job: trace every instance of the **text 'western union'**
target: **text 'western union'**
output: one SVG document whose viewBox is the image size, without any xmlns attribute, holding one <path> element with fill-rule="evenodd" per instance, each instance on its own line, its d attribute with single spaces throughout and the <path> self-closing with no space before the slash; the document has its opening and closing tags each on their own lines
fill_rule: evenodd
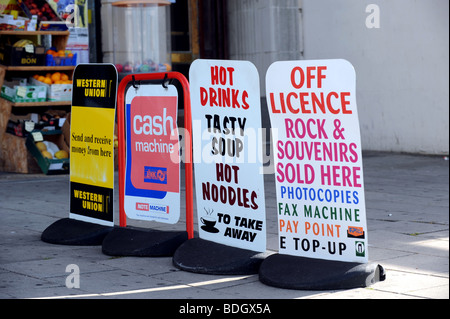
<svg viewBox="0 0 450 319">
<path fill-rule="evenodd" d="M 104 195 L 95 193 L 77 190 L 74 190 L 74 197 L 82 200 L 82 205 L 83 209 L 86 209 L 95 211 L 100 212 L 105 212 L 104 208 L 105 208 L 103 204 L 104 200 Z"/>
<path fill-rule="evenodd" d="M 106 80 L 96 79 L 77 79 L 76 83 L 78 88 L 79 87 L 84 88 L 84 96 L 89 97 L 106 97 L 107 95 L 107 82 Z"/>
</svg>

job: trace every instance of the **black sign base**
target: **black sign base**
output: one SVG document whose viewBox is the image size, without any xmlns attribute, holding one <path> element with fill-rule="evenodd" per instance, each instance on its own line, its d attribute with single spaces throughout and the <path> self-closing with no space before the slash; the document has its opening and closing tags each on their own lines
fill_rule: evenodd
<svg viewBox="0 0 450 319">
<path fill-rule="evenodd" d="M 259 278 L 261 282 L 267 285 L 280 288 L 302 290 L 328 290 L 357 288 L 370 286 L 376 282 L 385 280 L 385 273 L 384 269 L 381 265 L 374 263 L 361 263 L 334 261 L 293 256 L 280 254 L 274 254 L 265 259 L 260 267 L 259 274 Z"/>
<path fill-rule="evenodd" d="M 63 245 L 86 246 L 92 246 L 101 245 L 105 237 L 113 228 L 111 227 L 77 220 L 69 218 L 63 218 L 48 226 L 41 235 L 41 240 L 48 243 Z"/>
<path fill-rule="evenodd" d="M 115 227 L 105 238 L 102 245 L 102 252 L 107 255 L 112 256 L 124 256 L 147 257 L 171 257 L 179 246 L 188 239 L 188 235 L 186 231 L 161 231 L 145 229 L 140 229 L 129 227 Z"/>
<path fill-rule="evenodd" d="M 185 271 L 204 274 L 219 275 L 244 275 L 257 274 L 260 266 L 265 257 L 265 253 L 261 253 L 249 250 L 241 249 L 220 244 L 198 238 L 193 238 L 182 245 L 177 249 L 173 257 L 173 262 L 176 267 Z"/>
</svg>

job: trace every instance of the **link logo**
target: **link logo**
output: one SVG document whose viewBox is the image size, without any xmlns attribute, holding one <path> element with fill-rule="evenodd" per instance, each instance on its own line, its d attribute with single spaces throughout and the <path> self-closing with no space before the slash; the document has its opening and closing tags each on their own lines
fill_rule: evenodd
<svg viewBox="0 0 450 319">
<path fill-rule="evenodd" d="M 365 257 L 365 246 L 364 242 L 360 241 L 356 241 L 355 244 L 355 246 L 356 256 L 361 257 Z"/>
<path fill-rule="evenodd" d="M 365 235 L 363 227 L 349 226 L 347 232 L 347 237 L 350 238 L 355 238 L 364 239 L 365 237 Z"/>
<path fill-rule="evenodd" d="M 163 184 L 167 184 L 167 168 L 153 167 L 149 166 L 145 166 L 144 169 L 144 182 L 149 183 Z"/>
</svg>

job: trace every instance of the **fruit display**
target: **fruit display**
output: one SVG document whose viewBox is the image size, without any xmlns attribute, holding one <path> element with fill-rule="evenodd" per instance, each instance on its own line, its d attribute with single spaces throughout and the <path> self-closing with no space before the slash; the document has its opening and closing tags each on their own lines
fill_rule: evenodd
<svg viewBox="0 0 450 319">
<path fill-rule="evenodd" d="M 68 50 L 57 50 L 56 48 L 52 47 L 46 51 L 46 65 L 49 66 L 75 66 L 76 64 L 76 59 L 77 55 Z"/>
<path fill-rule="evenodd" d="M 61 50 L 56 50 L 56 48 L 51 48 L 45 52 L 47 53 L 45 54 L 51 54 L 54 58 L 59 57 L 73 57 L 74 55 L 71 51 Z"/>
<path fill-rule="evenodd" d="M 0 44 L 0 63 L 5 65 L 18 66 L 41 66 L 45 65 L 45 46 L 37 45 L 32 41 L 28 39 L 19 39 L 9 38 L 4 41 L 2 37 L 2 41 Z"/>
<path fill-rule="evenodd" d="M 37 74 L 33 75 L 33 78 L 40 82 L 50 85 L 57 84 L 72 84 L 72 80 L 70 80 L 68 75 L 62 72 L 56 71 L 57 72 L 50 73 L 46 73 L 46 75 Z"/>
<path fill-rule="evenodd" d="M 44 158 L 51 159 L 67 159 L 70 157 L 69 156 L 68 152 L 64 150 L 60 150 L 56 144 L 52 142 L 48 141 L 41 141 L 43 142 L 39 142 L 35 143 L 35 144 L 37 148 L 41 153 Z"/>
<path fill-rule="evenodd" d="M 34 158 L 44 174 L 49 174 L 68 173 L 69 171 L 70 161 L 69 146 L 65 143 L 65 138 L 61 130 L 35 130 L 27 136 L 25 144 L 27 149 L 32 157 Z"/>
<path fill-rule="evenodd" d="M 147 60 L 141 63 L 137 63 L 125 62 L 124 64 L 116 63 L 115 66 L 118 72 L 120 73 L 124 72 L 125 73 L 137 72 L 141 73 L 156 72 L 169 72 L 171 71 L 171 67 L 169 64 L 165 63 L 156 63 L 151 60 Z"/>
<path fill-rule="evenodd" d="M 41 85 L 47 87 L 47 94 L 46 96 L 48 101 L 70 101 L 72 96 L 72 81 L 69 77 L 69 75 L 63 72 L 56 71 L 51 73 L 41 74 L 34 74 L 30 81 L 33 85 Z"/>
<path fill-rule="evenodd" d="M 45 0 L 17 0 L 17 2 L 29 18 L 34 15 L 37 15 L 39 21 L 62 21 L 59 17 Z"/>
<path fill-rule="evenodd" d="M 24 47 L 32 45 L 34 48 L 34 44 L 33 41 L 26 39 L 21 39 L 17 41 L 13 44 L 13 47 Z"/>
</svg>

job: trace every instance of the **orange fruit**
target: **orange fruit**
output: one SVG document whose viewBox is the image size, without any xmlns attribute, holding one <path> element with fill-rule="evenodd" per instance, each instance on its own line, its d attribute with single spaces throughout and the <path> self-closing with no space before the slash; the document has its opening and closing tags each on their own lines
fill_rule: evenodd
<svg viewBox="0 0 450 319">
<path fill-rule="evenodd" d="M 37 80 L 41 82 L 45 82 L 44 81 L 46 77 L 45 77 L 41 75 L 40 75 Z"/>
<path fill-rule="evenodd" d="M 54 83 L 52 81 L 51 78 L 47 77 L 46 77 L 45 78 L 43 82 L 50 85 Z"/>
<path fill-rule="evenodd" d="M 51 75 L 51 79 L 53 82 L 60 81 L 61 79 L 61 74 L 60 72 L 56 72 Z"/>
<path fill-rule="evenodd" d="M 61 79 L 62 81 L 66 81 L 70 79 L 69 78 L 67 74 L 63 73 L 61 73 Z"/>
<path fill-rule="evenodd" d="M 40 75 L 36 74 L 32 77 L 37 80 L 39 77 L 39 76 Z"/>
</svg>

